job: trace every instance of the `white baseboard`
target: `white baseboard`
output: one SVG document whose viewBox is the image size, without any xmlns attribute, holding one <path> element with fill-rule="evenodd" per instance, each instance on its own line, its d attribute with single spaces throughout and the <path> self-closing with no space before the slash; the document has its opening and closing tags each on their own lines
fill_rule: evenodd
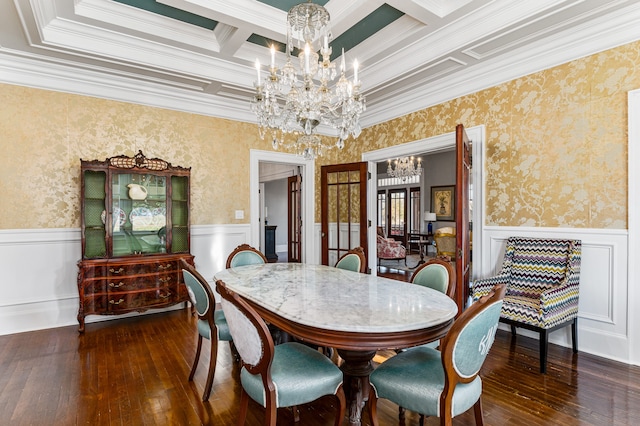
<svg viewBox="0 0 640 426">
<path fill-rule="evenodd" d="M 77 281 L 77 263 L 81 256 L 81 233 L 79 229 L 30 229 L 28 230 L 0 230 L 0 258 L 3 264 L 3 297 L 0 303 L 0 335 L 66 326 L 77 325 L 78 300 Z M 213 273 L 224 268 L 228 254 L 238 245 L 249 241 L 250 225 L 214 225 L 192 226 L 191 233 L 191 252 L 195 257 L 196 264 L 200 272 L 213 284 Z M 120 316 L 105 316 L 91 315 L 86 318 L 87 323 L 127 317 L 140 314 L 132 313 Z M 182 304 L 165 309 L 146 311 L 148 313 L 181 308 Z"/>
</svg>

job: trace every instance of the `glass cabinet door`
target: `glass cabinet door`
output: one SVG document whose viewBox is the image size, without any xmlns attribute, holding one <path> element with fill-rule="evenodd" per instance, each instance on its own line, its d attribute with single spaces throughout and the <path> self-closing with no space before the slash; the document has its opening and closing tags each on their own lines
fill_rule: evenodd
<svg viewBox="0 0 640 426">
<path fill-rule="evenodd" d="M 105 200 L 105 196 L 106 173 L 103 171 L 85 170 L 83 177 L 84 192 L 83 207 L 84 235 L 84 254 L 85 258 L 97 258 L 106 257 L 107 253 L 105 223 L 106 219 Z"/>
<path fill-rule="evenodd" d="M 151 174 L 135 173 L 114 173 L 112 179 L 112 244 L 114 257 L 139 254 L 165 253 L 167 248 L 166 241 L 167 217 L 167 186 L 166 177 Z"/>
</svg>

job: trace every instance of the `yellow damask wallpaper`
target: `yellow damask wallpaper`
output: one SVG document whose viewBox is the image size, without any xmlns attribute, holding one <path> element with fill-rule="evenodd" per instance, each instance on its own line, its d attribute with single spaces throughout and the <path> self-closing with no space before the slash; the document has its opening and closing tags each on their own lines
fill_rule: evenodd
<svg viewBox="0 0 640 426">
<path fill-rule="evenodd" d="M 487 225 L 627 229 L 627 91 L 640 88 L 640 41 L 584 58 L 527 76 L 365 129 L 357 141 L 348 140 L 343 151 L 333 151 L 318 161 L 316 184 L 319 189 L 320 165 L 359 161 L 363 152 L 451 132 L 459 122 L 468 127 L 484 124 L 486 128 Z M 108 100 L 8 85 L 0 85 L 0 205 L 0 229 L 61 228 L 79 228 L 79 159 L 101 159 L 119 154 L 134 155 L 140 148 L 147 157 L 160 157 L 174 164 L 192 167 L 192 224 L 248 223 L 249 219 L 249 150 L 253 148 L 270 150 L 270 143 L 259 139 L 255 125 Z M 236 209 L 245 209 L 245 220 L 237 221 L 233 217 Z M 319 194 L 316 194 L 316 211 L 319 212 Z"/>
<path fill-rule="evenodd" d="M 322 159 L 322 164 L 359 161 L 363 152 L 452 132 L 458 122 L 470 127 L 484 124 L 486 128 L 486 215 L 487 225 L 503 226 L 563 227 L 627 229 L 627 91 L 640 88 L 640 42 L 636 42 L 521 78 L 365 129 L 357 141 L 349 140 L 342 152 L 333 151 L 330 156 Z"/>
<path fill-rule="evenodd" d="M 249 148 L 270 149 L 269 145 L 258 138 L 256 127 L 250 124 L 125 103 L 9 85 L 0 85 L 0 128 L 2 152 L 0 159 L 0 194 L 2 209 L 0 216 L 0 229 L 67 228 L 79 227 L 80 158 L 88 160 L 103 160 L 114 155 L 134 155 L 140 149 L 148 157 L 159 157 L 179 166 L 192 167 L 191 195 L 192 203 L 192 224 L 214 224 L 247 222 L 234 220 L 234 209 L 244 209 L 248 218 L 249 208 Z"/>
</svg>

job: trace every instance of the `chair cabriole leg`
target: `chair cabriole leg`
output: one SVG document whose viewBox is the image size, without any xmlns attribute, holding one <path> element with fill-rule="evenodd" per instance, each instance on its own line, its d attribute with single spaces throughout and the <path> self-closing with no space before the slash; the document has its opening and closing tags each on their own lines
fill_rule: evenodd
<svg viewBox="0 0 640 426">
<path fill-rule="evenodd" d="M 204 389 L 202 401 L 207 401 L 210 395 L 215 374 L 217 358 L 217 351 L 218 341 L 215 337 L 211 341 L 211 349 L 209 369 L 206 384 Z"/>
<path fill-rule="evenodd" d="M 476 422 L 476 426 L 482 426 L 484 425 L 483 418 L 483 412 L 482 407 L 481 396 L 476 403 L 474 405 L 474 413 Z"/>
<path fill-rule="evenodd" d="M 202 339 L 203 339 L 201 335 L 198 335 L 197 347 L 196 352 L 195 358 L 192 366 L 190 374 L 188 378 L 188 381 L 192 381 L 196 370 L 197 368 L 202 346 Z"/>
<path fill-rule="evenodd" d="M 345 415 L 346 409 L 346 398 L 343 387 L 341 384 L 336 393 L 336 397 L 338 400 L 338 408 L 337 406 L 338 411 L 335 422 L 335 426 L 340 426 L 342 423 Z"/>
</svg>

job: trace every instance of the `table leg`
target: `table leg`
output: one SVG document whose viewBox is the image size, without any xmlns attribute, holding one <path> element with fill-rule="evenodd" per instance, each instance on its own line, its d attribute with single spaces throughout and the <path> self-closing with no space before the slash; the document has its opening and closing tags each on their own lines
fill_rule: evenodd
<svg viewBox="0 0 640 426">
<path fill-rule="evenodd" d="M 426 247 L 421 240 L 419 243 L 420 258 L 420 262 L 419 260 L 418 265 L 424 264 L 425 263 L 424 258 L 424 251 L 426 251 Z"/>
<path fill-rule="evenodd" d="M 369 375 L 373 370 L 372 360 L 377 351 L 360 351 L 338 350 L 339 355 L 344 361 L 341 367 L 344 375 L 344 388 L 346 396 L 349 419 L 349 426 L 361 426 L 361 422 L 362 412 L 365 404 L 368 399 L 370 388 L 369 379 Z"/>
</svg>

